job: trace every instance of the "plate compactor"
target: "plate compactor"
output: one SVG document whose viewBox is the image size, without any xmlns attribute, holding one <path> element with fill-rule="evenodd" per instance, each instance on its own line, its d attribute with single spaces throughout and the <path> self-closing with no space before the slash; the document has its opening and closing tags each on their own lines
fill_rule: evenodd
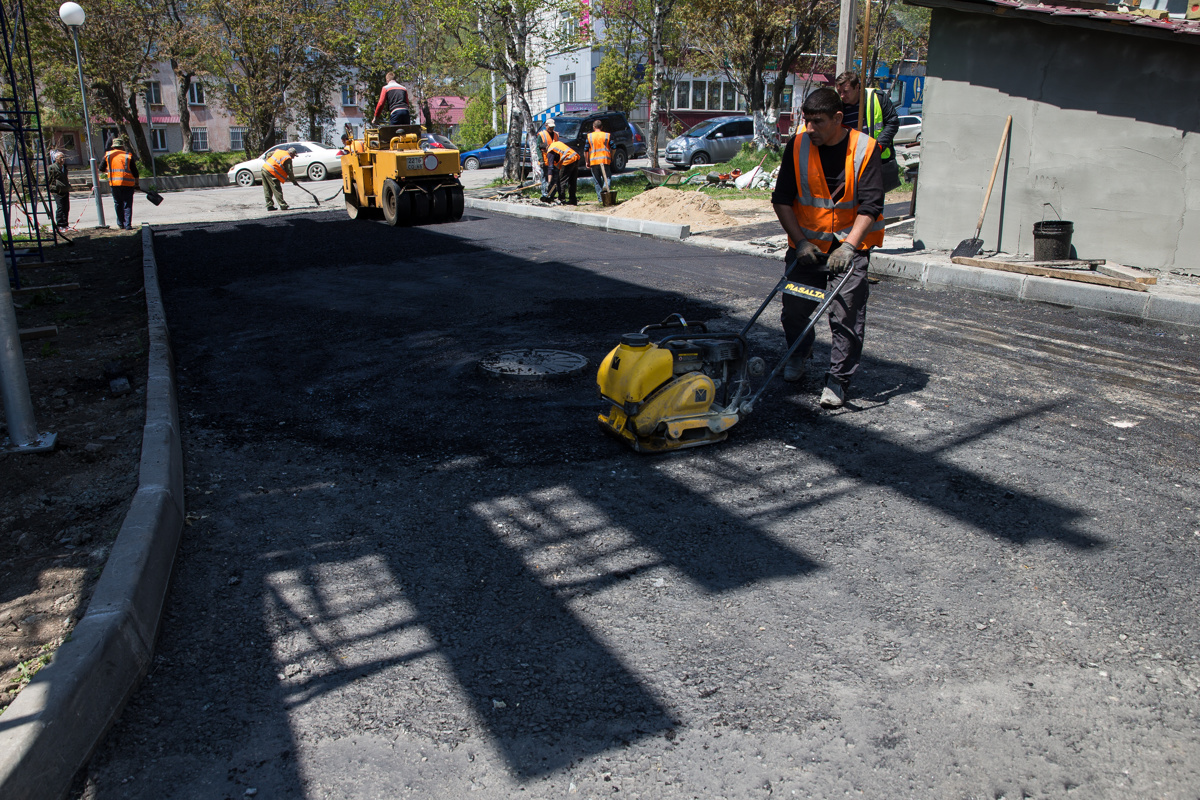
<svg viewBox="0 0 1200 800">
<path fill-rule="evenodd" d="M 787 268 L 782 278 L 739 333 L 708 332 L 704 324 L 688 323 L 680 314 L 672 314 L 665 321 L 622 336 L 621 343 L 602 360 L 597 377 L 600 395 L 611 407 L 597 419 L 604 430 L 616 436 L 638 452 L 661 452 L 724 441 L 730 429 L 750 413 L 762 392 L 798 348 L 806 335 L 826 312 L 851 275 L 848 270 L 831 292 L 787 280 Z M 808 325 L 755 391 L 750 380 L 767 372 L 764 360 L 749 356 L 746 335 L 775 296 L 780 292 L 819 302 Z"/>
</svg>

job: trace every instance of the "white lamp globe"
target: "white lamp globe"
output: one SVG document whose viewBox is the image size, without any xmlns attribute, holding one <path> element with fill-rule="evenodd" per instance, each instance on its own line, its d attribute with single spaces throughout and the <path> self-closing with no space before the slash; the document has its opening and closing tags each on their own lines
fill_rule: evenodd
<svg viewBox="0 0 1200 800">
<path fill-rule="evenodd" d="M 83 25 L 85 20 L 85 11 L 80 5 L 74 2 L 66 2 L 61 5 L 59 11 L 60 18 L 64 24 L 70 27 L 78 27 Z"/>
</svg>

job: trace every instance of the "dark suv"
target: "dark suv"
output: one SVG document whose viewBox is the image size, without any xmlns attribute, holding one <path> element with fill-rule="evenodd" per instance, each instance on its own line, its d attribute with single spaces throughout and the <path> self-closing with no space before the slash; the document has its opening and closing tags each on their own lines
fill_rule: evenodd
<svg viewBox="0 0 1200 800">
<path fill-rule="evenodd" d="M 603 130 L 611 135 L 612 159 L 612 169 L 614 173 L 623 170 L 634 149 L 633 137 L 627 120 L 623 112 L 611 111 L 598 111 L 589 113 L 566 114 L 554 117 L 556 132 L 562 142 L 569 145 L 582 156 L 584 152 L 587 134 L 592 133 L 594 120 L 601 120 Z M 586 169 L 586 163 L 581 168 Z"/>
</svg>

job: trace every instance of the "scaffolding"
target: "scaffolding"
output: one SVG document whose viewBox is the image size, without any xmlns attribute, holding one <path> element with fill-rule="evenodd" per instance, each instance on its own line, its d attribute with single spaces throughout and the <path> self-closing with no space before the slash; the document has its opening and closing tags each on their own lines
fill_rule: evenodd
<svg viewBox="0 0 1200 800">
<path fill-rule="evenodd" d="M 3 216 L 4 227 L 2 244 L 15 289 L 21 287 L 17 259 L 23 256 L 45 261 L 44 245 L 55 243 L 60 234 L 54 226 L 47 182 L 48 161 L 41 126 L 41 119 L 23 0 L 0 0 L 0 158 L 0 212 Z M 42 220 L 49 224 L 49 231 L 43 229 Z"/>
</svg>

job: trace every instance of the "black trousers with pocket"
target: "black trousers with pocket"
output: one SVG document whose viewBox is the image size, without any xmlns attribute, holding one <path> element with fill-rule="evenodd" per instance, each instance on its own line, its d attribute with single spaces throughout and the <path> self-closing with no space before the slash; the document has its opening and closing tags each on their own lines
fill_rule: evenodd
<svg viewBox="0 0 1200 800">
<path fill-rule="evenodd" d="M 851 277 L 828 311 L 831 336 L 831 356 L 828 374 L 847 386 L 859 367 L 865 334 L 866 306 L 869 294 L 869 284 L 867 279 L 868 251 L 857 251 L 851 265 Z M 819 303 L 815 301 L 783 294 L 781 319 L 789 348 L 799 337 Z M 824 267 L 806 268 L 794 266 L 788 276 L 793 281 L 821 289 L 831 288 L 841 280 L 841 275 L 831 279 Z M 811 353 L 815 336 L 815 325 L 796 352 L 805 358 Z M 786 263 L 795 260 L 795 250 L 789 248 L 785 257 Z"/>
</svg>

